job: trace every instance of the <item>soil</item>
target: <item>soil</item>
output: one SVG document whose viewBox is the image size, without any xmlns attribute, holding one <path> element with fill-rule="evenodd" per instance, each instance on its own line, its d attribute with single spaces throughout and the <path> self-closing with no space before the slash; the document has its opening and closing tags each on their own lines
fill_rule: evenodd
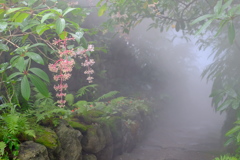
<svg viewBox="0 0 240 160">
<path fill-rule="evenodd" d="M 131 153 L 125 153 L 115 158 L 114 160 L 211 160 L 215 158 L 220 153 L 222 149 L 220 140 L 221 132 L 221 128 L 224 122 L 225 116 L 217 114 L 211 106 L 211 99 L 208 98 L 209 90 L 202 84 L 203 86 L 196 85 L 198 86 L 191 91 L 197 92 L 198 96 L 193 96 L 197 93 L 189 92 L 185 94 L 188 98 L 182 96 L 181 92 L 175 93 L 171 96 L 178 97 L 182 97 L 175 101 L 168 100 L 170 101 L 162 107 L 157 115 L 158 117 L 154 123 L 154 127 L 150 130 L 145 139 L 142 140 Z M 199 90 L 198 88 L 202 88 Z"/>
</svg>

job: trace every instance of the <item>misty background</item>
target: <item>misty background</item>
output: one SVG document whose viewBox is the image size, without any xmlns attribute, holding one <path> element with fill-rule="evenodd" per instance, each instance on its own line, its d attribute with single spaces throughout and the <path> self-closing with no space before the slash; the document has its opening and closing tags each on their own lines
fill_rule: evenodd
<svg viewBox="0 0 240 160">
<path fill-rule="evenodd" d="M 212 82 L 200 77 L 203 70 L 212 62 L 210 56 L 211 48 L 199 51 L 198 47 L 195 43 L 197 39 L 193 36 L 189 37 L 191 41 L 186 41 L 182 36 L 180 32 L 176 32 L 174 28 L 170 28 L 168 32 L 161 32 L 153 28 L 147 31 L 149 23 L 146 19 L 127 35 L 113 34 L 107 33 L 109 38 L 105 39 L 99 38 L 98 42 L 104 41 L 107 42 L 108 52 L 99 54 L 100 59 L 104 59 L 104 62 L 99 62 L 94 66 L 98 66 L 97 70 L 105 70 L 104 74 L 105 78 L 96 78 L 97 84 L 100 84 L 100 90 L 110 91 L 115 90 L 120 91 L 121 95 L 125 96 L 146 97 L 155 102 L 159 108 L 157 126 L 158 132 L 152 132 L 153 137 L 158 137 L 162 147 L 179 147 L 200 150 L 216 150 L 221 148 L 223 142 L 220 141 L 222 127 L 225 119 L 225 115 L 215 111 L 211 104 L 211 99 L 209 96 L 211 92 Z M 86 26 L 90 27 L 95 27 L 99 25 L 104 18 L 100 19 L 94 11 L 86 22 Z M 158 142 L 153 138 L 149 145 L 153 145 Z M 102 36 L 106 37 L 106 33 Z"/>
</svg>

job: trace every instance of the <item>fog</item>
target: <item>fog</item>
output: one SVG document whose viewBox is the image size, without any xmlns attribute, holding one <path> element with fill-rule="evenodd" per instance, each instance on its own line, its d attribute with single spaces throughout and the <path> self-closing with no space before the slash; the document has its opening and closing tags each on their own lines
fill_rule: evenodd
<svg viewBox="0 0 240 160">
<path fill-rule="evenodd" d="M 161 33 L 157 30 L 151 29 L 153 30 L 146 31 L 147 22 L 138 26 L 129 36 L 128 43 L 143 47 L 149 47 L 150 43 L 146 42 L 151 42 L 151 48 L 155 48 L 155 52 L 150 54 L 147 56 L 143 55 L 146 61 L 146 66 L 149 61 L 159 70 L 160 76 L 165 76 L 161 82 L 158 92 L 154 92 L 154 97 L 158 97 L 159 110 L 157 119 L 155 129 L 144 143 L 144 146 L 160 146 L 164 148 L 175 147 L 189 150 L 206 151 L 221 151 L 222 143 L 220 139 L 222 126 L 225 119 L 225 113 L 221 114 L 215 111 L 211 104 L 211 100 L 210 96 L 212 84 L 210 80 L 207 84 L 206 79 L 201 77 L 201 73 L 206 66 L 212 61 L 206 57 L 210 56 L 209 50 L 203 51 L 198 51 L 197 47 L 194 43 L 195 39 L 191 37 L 192 41 L 188 42 L 180 38 L 181 34 L 171 30 L 166 33 Z M 173 41 L 171 41 L 172 37 L 176 35 L 179 36 Z M 154 88 L 156 84 L 148 84 Z M 141 57 L 141 52 L 137 54 Z"/>
<path fill-rule="evenodd" d="M 138 157 L 139 159 L 146 158 L 153 160 L 155 154 L 156 159 L 160 160 L 159 154 L 163 155 L 168 156 L 158 150 L 155 152 L 149 152 L 149 146 L 151 151 L 156 146 L 162 148 L 174 148 L 188 150 L 202 151 L 206 152 L 213 151 L 220 151 L 222 148 L 221 135 L 221 131 L 225 118 L 225 113 L 221 114 L 215 111 L 211 104 L 211 98 L 209 98 L 211 91 L 211 80 L 207 83 L 206 79 L 201 77 L 201 73 L 207 65 L 211 63 L 211 59 L 207 59 L 210 54 L 210 49 L 203 51 L 198 51 L 198 46 L 195 45 L 196 37 L 190 37 L 191 43 L 181 38 L 181 34 L 170 28 L 168 32 L 160 33 L 160 30 L 151 29 L 146 32 L 149 22 L 150 21 L 146 20 L 129 33 L 131 34 L 121 38 L 129 47 L 136 51 L 133 54 L 142 68 L 150 65 L 154 67 L 158 80 L 153 83 L 150 81 L 146 83 L 145 91 L 146 90 L 153 95 L 149 95 L 154 98 L 159 111 L 157 117 L 153 130 L 150 131 L 148 137 L 132 152 L 132 156 Z M 130 160 L 131 158 L 126 158 L 126 154 L 116 158 L 116 160 Z M 89 23 L 94 21 L 94 13 Z M 143 146 L 148 147 L 148 150 L 143 150 Z M 196 160 L 203 159 L 200 155 Z M 213 158 L 210 155 L 209 157 L 204 160 Z M 148 153 L 152 155 L 150 159 Z M 170 150 L 171 154 L 175 151 Z M 187 160 L 186 156 L 182 159 Z M 148 155 L 145 158 L 143 154 Z"/>
</svg>

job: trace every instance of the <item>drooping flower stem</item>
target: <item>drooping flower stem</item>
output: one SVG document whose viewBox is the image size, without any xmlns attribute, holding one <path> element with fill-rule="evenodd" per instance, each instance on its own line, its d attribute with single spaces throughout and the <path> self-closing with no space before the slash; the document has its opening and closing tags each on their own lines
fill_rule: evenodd
<svg viewBox="0 0 240 160">
<path fill-rule="evenodd" d="M 80 64 L 83 66 L 88 68 L 87 69 L 84 73 L 84 74 L 88 74 L 88 76 L 87 80 L 91 83 L 93 79 L 90 75 L 94 73 L 93 69 L 89 67 L 91 66 L 95 63 L 93 59 L 89 59 L 87 54 L 85 53 L 88 51 L 94 51 L 94 49 L 93 45 L 89 45 L 87 49 L 74 51 L 73 49 L 69 50 L 67 48 L 67 41 L 72 40 L 74 40 L 74 38 L 67 38 L 63 40 L 54 40 L 53 43 L 54 45 L 58 45 L 59 49 L 58 51 L 58 55 L 59 59 L 53 64 L 49 64 L 48 66 L 50 71 L 56 73 L 53 78 L 56 82 L 60 81 L 58 85 L 54 85 L 54 89 L 55 89 L 57 93 L 56 95 L 59 99 L 57 102 L 59 107 L 64 107 L 66 102 L 67 101 L 63 98 L 67 95 L 62 90 L 66 90 L 68 86 L 66 82 L 65 84 L 64 81 L 68 80 L 71 76 L 72 69 L 74 66 L 75 62 L 73 58 L 74 57 L 79 56 L 82 60 L 83 56 L 85 59 L 84 63 Z"/>
</svg>

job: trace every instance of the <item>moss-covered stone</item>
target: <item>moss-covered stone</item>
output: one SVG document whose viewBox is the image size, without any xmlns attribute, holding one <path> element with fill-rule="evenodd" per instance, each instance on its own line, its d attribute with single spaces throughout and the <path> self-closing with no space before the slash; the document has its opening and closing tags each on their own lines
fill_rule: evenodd
<svg viewBox="0 0 240 160">
<path fill-rule="evenodd" d="M 45 146 L 50 149 L 56 149 L 59 145 L 58 137 L 56 133 L 52 130 L 49 128 L 43 128 L 42 126 L 41 130 L 40 130 L 36 133 L 36 137 L 35 142 L 39 143 Z"/>
<path fill-rule="evenodd" d="M 79 122 L 72 121 L 68 121 L 69 125 L 75 129 L 79 130 L 80 131 L 83 133 L 87 131 L 87 130 L 90 126 L 91 125 L 86 125 L 82 124 Z"/>
<path fill-rule="evenodd" d="M 108 126 L 112 134 L 114 140 L 117 141 L 121 139 L 122 135 L 121 131 L 122 129 L 122 118 L 118 116 L 111 116 L 113 117 L 107 116 L 109 117 L 101 117 L 97 119 L 96 120 L 100 123 L 104 124 Z"/>
</svg>

